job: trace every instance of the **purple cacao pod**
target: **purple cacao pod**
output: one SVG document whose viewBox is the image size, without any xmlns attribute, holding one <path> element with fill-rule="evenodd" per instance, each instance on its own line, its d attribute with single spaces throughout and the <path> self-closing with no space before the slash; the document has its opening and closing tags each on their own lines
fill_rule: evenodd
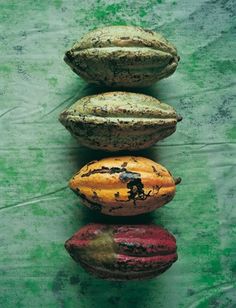
<svg viewBox="0 0 236 308">
<path fill-rule="evenodd" d="M 74 260 L 79 263 L 89 272 L 100 278 L 114 280 L 127 280 L 152 278 L 164 272 L 177 260 L 176 243 L 175 237 L 166 230 L 161 227 L 153 225 L 116 225 L 94 224 L 90 224 L 82 228 L 69 239 L 65 244 L 66 249 Z"/>
</svg>

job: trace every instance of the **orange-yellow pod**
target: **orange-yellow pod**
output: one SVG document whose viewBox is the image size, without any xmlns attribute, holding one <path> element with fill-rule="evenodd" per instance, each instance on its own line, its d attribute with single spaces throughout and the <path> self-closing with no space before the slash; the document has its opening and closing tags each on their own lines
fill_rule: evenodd
<svg viewBox="0 0 236 308">
<path fill-rule="evenodd" d="M 122 156 L 120 157 L 113 157 L 107 158 L 97 161 L 93 161 L 87 164 L 78 172 L 73 176 L 69 183 L 70 188 L 80 197 L 82 203 L 91 209 L 98 211 L 103 214 L 115 216 L 132 216 L 150 212 L 162 206 L 172 200 L 175 194 L 176 189 L 176 185 L 180 182 L 180 178 L 174 178 L 166 168 L 147 158 L 131 156 Z"/>
</svg>

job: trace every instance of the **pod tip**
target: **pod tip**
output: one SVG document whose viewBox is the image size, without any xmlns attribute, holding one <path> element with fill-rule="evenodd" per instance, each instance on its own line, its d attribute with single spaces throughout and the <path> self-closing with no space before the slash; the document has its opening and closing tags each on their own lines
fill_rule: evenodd
<svg viewBox="0 0 236 308">
<path fill-rule="evenodd" d="M 182 179 L 179 177 L 175 178 L 174 179 L 175 185 L 179 185 L 177 184 L 181 183 Z"/>
<path fill-rule="evenodd" d="M 181 120 L 183 119 L 181 115 L 177 115 L 177 122 L 183 121 Z"/>
</svg>

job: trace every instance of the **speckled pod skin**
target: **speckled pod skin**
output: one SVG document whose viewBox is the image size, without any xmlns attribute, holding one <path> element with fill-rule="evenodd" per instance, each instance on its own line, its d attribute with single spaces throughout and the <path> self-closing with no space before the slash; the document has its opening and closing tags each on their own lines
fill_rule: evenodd
<svg viewBox="0 0 236 308">
<path fill-rule="evenodd" d="M 107 158 L 97 161 L 93 161 L 84 166 L 78 173 L 76 173 L 69 183 L 70 188 L 80 197 L 81 203 L 87 206 L 91 209 L 107 215 L 118 216 L 132 216 L 150 212 L 162 206 L 172 200 L 175 194 L 176 188 L 176 184 L 180 183 L 180 178 L 174 179 L 168 170 L 162 166 L 147 158 L 130 156 L 125 156 L 121 157 L 115 157 Z"/>
<path fill-rule="evenodd" d="M 138 280 L 152 278 L 166 271 L 177 260 L 176 243 L 175 237 L 166 230 L 158 226 L 152 225 L 116 225 L 90 224 L 82 228 L 69 239 L 65 242 L 65 247 L 73 259 L 89 272 L 100 278 L 112 280 Z"/>
<path fill-rule="evenodd" d="M 138 27 L 130 26 L 111 26 L 100 28 L 90 32 L 83 36 L 81 40 L 75 43 L 71 50 L 67 51 L 64 58 L 65 62 L 72 68 L 74 72 L 90 83 L 116 87 L 140 87 L 149 86 L 161 79 L 169 76 L 174 73 L 177 67 L 179 59 L 176 48 L 162 36 L 158 33 Z"/>
<path fill-rule="evenodd" d="M 177 121 L 181 121 L 181 117 L 177 115 L 175 111 L 171 106 L 159 102 L 156 98 L 146 95 L 127 92 L 119 92 L 117 91 L 84 97 L 60 114 L 59 120 L 81 144 L 90 148 L 109 151 L 132 150 L 138 150 L 146 148 L 165 138 L 175 132 Z"/>
</svg>

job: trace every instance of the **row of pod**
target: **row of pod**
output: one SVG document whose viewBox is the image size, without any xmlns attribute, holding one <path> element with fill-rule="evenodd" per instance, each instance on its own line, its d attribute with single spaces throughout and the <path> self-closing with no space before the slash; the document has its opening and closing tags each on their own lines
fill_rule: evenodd
<svg viewBox="0 0 236 308">
<path fill-rule="evenodd" d="M 172 107 L 150 96 L 138 93 L 119 91 L 113 91 L 84 97 L 79 100 L 60 114 L 59 120 L 81 144 L 89 148 L 114 152 L 124 150 L 131 151 L 145 149 L 175 132 L 177 123 L 182 119 Z M 172 74 L 176 69 L 179 59 L 176 48 L 158 33 L 137 27 L 121 26 L 110 26 L 89 32 L 65 54 L 65 61 L 75 72 L 88 82 L 109 87 L 139 87 L 148 86 L 155 82 Z M 151 278 L 165 271 L 177 260 L 176 243 L 175 237 L 162 227 L 154 225 L 120 225 L 90 224 L 82 228 L 69 239 L 65 244 L 66 249 L 75 261 L 80 263 L 86 270 L 100 278 L 117 280 L 140 279 Z M 82 204 L 99 213 L 114 216 L 133 216 L 151 212 L 169 202 L 174 198 L 176 187 L 182 179 L 173 176 L 165 167 L 147 158 L 131 155 L 110 157 L 90 162 L 80 169 L 72 178 L 69 183 L 70 188 L 78 195 Z"/>
</svg>

